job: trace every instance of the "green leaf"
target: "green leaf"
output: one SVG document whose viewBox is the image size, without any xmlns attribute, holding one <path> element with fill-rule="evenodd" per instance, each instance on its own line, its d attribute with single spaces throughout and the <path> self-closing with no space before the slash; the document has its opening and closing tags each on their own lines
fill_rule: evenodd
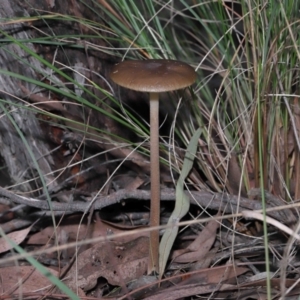
<svg viewBox="0 0 300 300">
<path fill-rule="evenodd" d="M 194 160 L 195 155 L 197 150 L 198 142 L 202 130 L 199 128 L 194 134 L 191 139 L 186 152 L 181 173 L 177 183 L 176 190 L 176 197 L 175 208 L 168 222 L 168 227 L 165 232 L 160 243 L 159 252 L 159 277 L 161 278 L 164 272 L 167 261 L 172 247 L 178 232 L 178 224 L 181 218 L 189 211 L 190 203 L 188 196 L 184 192 L 184 181 L 188 175 L 192 168 Z"/>
</svg>

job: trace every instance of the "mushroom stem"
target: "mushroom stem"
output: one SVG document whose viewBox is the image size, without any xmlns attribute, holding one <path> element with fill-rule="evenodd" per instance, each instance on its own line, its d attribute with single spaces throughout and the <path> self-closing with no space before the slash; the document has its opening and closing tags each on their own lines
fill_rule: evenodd
<svg viewBox="0 0 300 300">
<path fill-rule="evenodd" d="M 160 180 L 159 157 L 159 94 L 154 92 L 150 93 L 150 154 L 151 190 L 150 217 L 150 228 L 155 227 L 160 225 Z M 159 269 L 159 230 L 150 230 L 150 240 L 148 270 L 148 274 L 152 273 L 153 271 L 158 273 Z"/>
<path fill-rule="evenodd" d="M 150 59 L 142 61 L 137 60 L 131 61 L 124 61 L 114 65 L 111 71 L 110 76 L 113 81 L 123 87 L 142 92 L 150 92 L 150 152 L 151 192 L 150 225 L 151 229 L 150 236 L 150 247 L 148 269 L 148 274 L 155 272 L 159 273 L 159 230 L 152 228 L 160 225 L 160 193 L 159 148 L 159 93 L 172 91 L 184 88 L 194 83 L 197 75 L 194 69 L 187 64 L 179 61 L 159 59 Z"/>
</svg>

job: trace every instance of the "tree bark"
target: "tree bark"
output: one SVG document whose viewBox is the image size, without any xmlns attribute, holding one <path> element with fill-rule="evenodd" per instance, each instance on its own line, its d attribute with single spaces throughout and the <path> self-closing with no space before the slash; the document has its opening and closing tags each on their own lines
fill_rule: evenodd
<svg viewBox="0 0 300 300">
<path fill-rule="evenodd" d="M 53 189 L 57 184 L 53 171 L 57 158 L 57 153 L 51 153 L 53 147 L 43 129 L 35 111 L 28 109 L 28 93 L 23 93 L 28 90 L 31 95 L 41 96 L 45 99 L 65 100 L 70 103 L 70 99 L 61 99 L 62 95 L 55 95 L 34 85 L 31 80 L 45 82 L 54 81 L 60 89 L 66 87 L 78 93 L 82 93 L 73 86 L 67 85 L 59 74 L 53 74 L 53 71 L 23 48 L 23 45 L 58 68 L 67 67 L 64 71 L 71 77 L 78 81 L 83 80 L 84 76 L 101 87 L 107 88 L 106 81 L 101 79 L 106 77 L 111 61 L 107 55 L 101 52 L 87 49 L 85 42 L 94 42 L 98 44 L 103 44 L 103 40 L 77 40 L 82 47 L 77 49 L 70 47 L 62 47 L 51 44 L 46 46 L 41 44 L 32 44 L 29 39 L 46 35 L 54 36 L 66 34 L 70 35 L 83 33 L 88 34 L 89 29 L 78 23 L 74 22 L 47 20 L 16 22 L 10 21 L 14 19 L 20 20 L 20 16 L 27 17 L 41 15 L 48 15 L 57 13 L 92 20 L 99 19 L 99 15 L 92 13 L 95 8 L 92 1 L 85 1 L 85 6 L 79 1 L 46 1 L 30 0 L 25 2 L 21 0 L 1 0 L 0 17 L 9 21 L 1 23 L 0 31 L 1 37 L 4 41 L 0 50 L 0 74 L 1 86 L 0 93 L 1 97 L 0 140 L 0 153 L 5 170 L 0 173 L 3 185 L 10 183 L 19 185 L 15 188 L 26 192 L 42 186 L 40 176 L 42 175 L 48 187 Z M 83 121 L 88 119 L 91 126 L 110 130 L 116 126 L 110 118 L 98 115 L 92 110 L 70 104 L 64 104 L 65 110 Z M 97 89 L 90 88 L 98 99 L 102 100 L 105 96 Z M 87 101 L 95 104 L 96 100 L 88 95 L 83 95 Z M 97 105 L 101 107 L 105 102 L 98 101 Z M 29 40 L 25 43 L 18 44 L 19 41 Z M 10 41 L 13 37 L 18 42 Z M 78 78 L 78 73 L 85 75 Z M 86 85 L 86 80 L 81 83 Z M 100 15 L 102 12 L 97 8 Z"/>
<path fill-rule="evenodd" d="M 0 138 L 1 154 L 8 172 L 3 172 L 3 180 L 7 180 L 5 176 L 9 177 L 11 182 L 18 185 L 18 189 L 25 191 L 30 190 L 30 183 L 27 181 L 37 175 L 37 168 L 33 158 L 38 159 L 37 163 L 42 174 L 51 174 L 51 164 L 53 164 L 53 160 L 51 155 L 46 155 L 50 151 L 49 146 L 43 139 L 43 134 L 40 128 L 38 121 L 33 112 L 25 108 L 22 99 L 23 95 L 19 87 L 20 81 L 16 76 L 21 75 L 27 78 L 37 78 L 36 70 L 41 70 L 42 67 L 39 61 L 30 56 L 19 46 L 15 43 L 6 42 L 0 49 L 0 69 L 2 70 L 0 74 L 1 88 L 0 94 L 1 99 Z M 11 24 L 2 22 L 1 31 L 2 40 L 6 34 L 14 37 L 19 40 L 29 39 L 31 32 L 22 23 Z M 2 19 L 14 18 L 20 14 L 28 17 L 28 13 L 19 5 L 17 1 L 3 0 L 0 9 L 0 15 Z M 47 184 L 54 184 L 52 175 L 48 175 L 44 177 Z M 33 88 L 32 84 L 23 82 L 23 85 L 30 90 Z M 27 47 L 34 51 L 33 45 L 29 43 Z M 5 71 L 11 72 L 11 75 L 5 74 Z"/>
</svg>

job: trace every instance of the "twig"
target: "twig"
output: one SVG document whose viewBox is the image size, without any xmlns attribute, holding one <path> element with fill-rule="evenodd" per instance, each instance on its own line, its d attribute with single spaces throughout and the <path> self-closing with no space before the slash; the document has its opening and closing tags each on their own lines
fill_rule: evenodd
<svg viewBox="0 0 300 300">
<path fill-rule="evenodd" d="M 241 212 L 245 210 L 262 210 L 261 202 L 246 198 L 230 195 L 218 193 L 212 193 L 204 191 L 192 191 L 186 193 L 192 204 L 199 205 L 204 209 L 220 210 L 224 213 Z M 132 199 L 142 201 L 146 201 L 150 200 L 150 191 L 144 190 L 130 190 L 122 189 L 106 196 L 99 196 L 94 203 L 95 211 L 120 202 L 124 200 Z M 35 198 L 21 196 L 0 187 L 0 197 L 4 197 L 8 199 L 13 203 L 22 204 L 48 211 L 49 207 L 47 202 L 43 200 L 39 200 Z M 52 201 L 52 205 L 53 211 L 63 211 L 67 213 L 74 212 L 84 212 L 89 207 L 90 203 L 77 202 L 67 203 L 60 203 Z M 268 207 L 274 209 L 268 213 L 268 215 L 287 224 L 295 222 L 295 217 L 291 211 L 291 206 L 284 206 L 276 208 L 270 206 Z M 175 201 L 175 189 L 165 189 L 161 191 L 161 201 Z"/>
<path fill-rule="evenodd" d="M 300 237 L 295 231 L 276 220 L 267 216 L 265 218 L 266 223 L 270 224 L 282 231 L 286 233 L 299 241 L 300 239 Z M 256 219 L 262 221 L 264 221 L 264 216 L 260 213 L 252 211 L 242 211 L 242 214 L 245 218 L 250 219 Z"/>
</svg>

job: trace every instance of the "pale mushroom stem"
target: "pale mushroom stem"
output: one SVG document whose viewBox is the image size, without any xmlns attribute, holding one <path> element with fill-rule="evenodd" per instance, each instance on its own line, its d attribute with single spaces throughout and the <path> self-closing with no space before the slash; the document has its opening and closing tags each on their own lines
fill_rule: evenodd
<svg viewBox="0 0 300 300">
<path fill-rule="evenodd" d="M 150 94 L 150 165 L 151 192 L 150 213 L 150 227 L 160 226 L 160 179 L 159 156 L 159 94 L 154 92 Z M 150 235 L 150 240 L 148 270 L 148 275 L 154 271 L 158 273 L 159 269 L 159 230 L 157 229 L 155 230 L 151 230 Z"/>
<path fill-rule="evenodd" d="M 142 92 L 150 92 L 150 152 L 151 192 L 150 225 L 151 229 L 160 225 L 160 187 L 159 154 L 159 96 L 158 92 L 167 92 L 185 88 L 195 82 L 197 74 L 193 68 L 187 64 L 179 61 L 159 59 L 149 59 L 142 61 L 138 60 L 130 61 L 124 61 L 114 65 L 111 71 L 110 76 L 113 81 L 123 87 Z M 155 272 L 159 273 L 159 229 L 154 229 L 150 234 L 150 247 L 148 269 L 148 274 Z"/>
</svg>

